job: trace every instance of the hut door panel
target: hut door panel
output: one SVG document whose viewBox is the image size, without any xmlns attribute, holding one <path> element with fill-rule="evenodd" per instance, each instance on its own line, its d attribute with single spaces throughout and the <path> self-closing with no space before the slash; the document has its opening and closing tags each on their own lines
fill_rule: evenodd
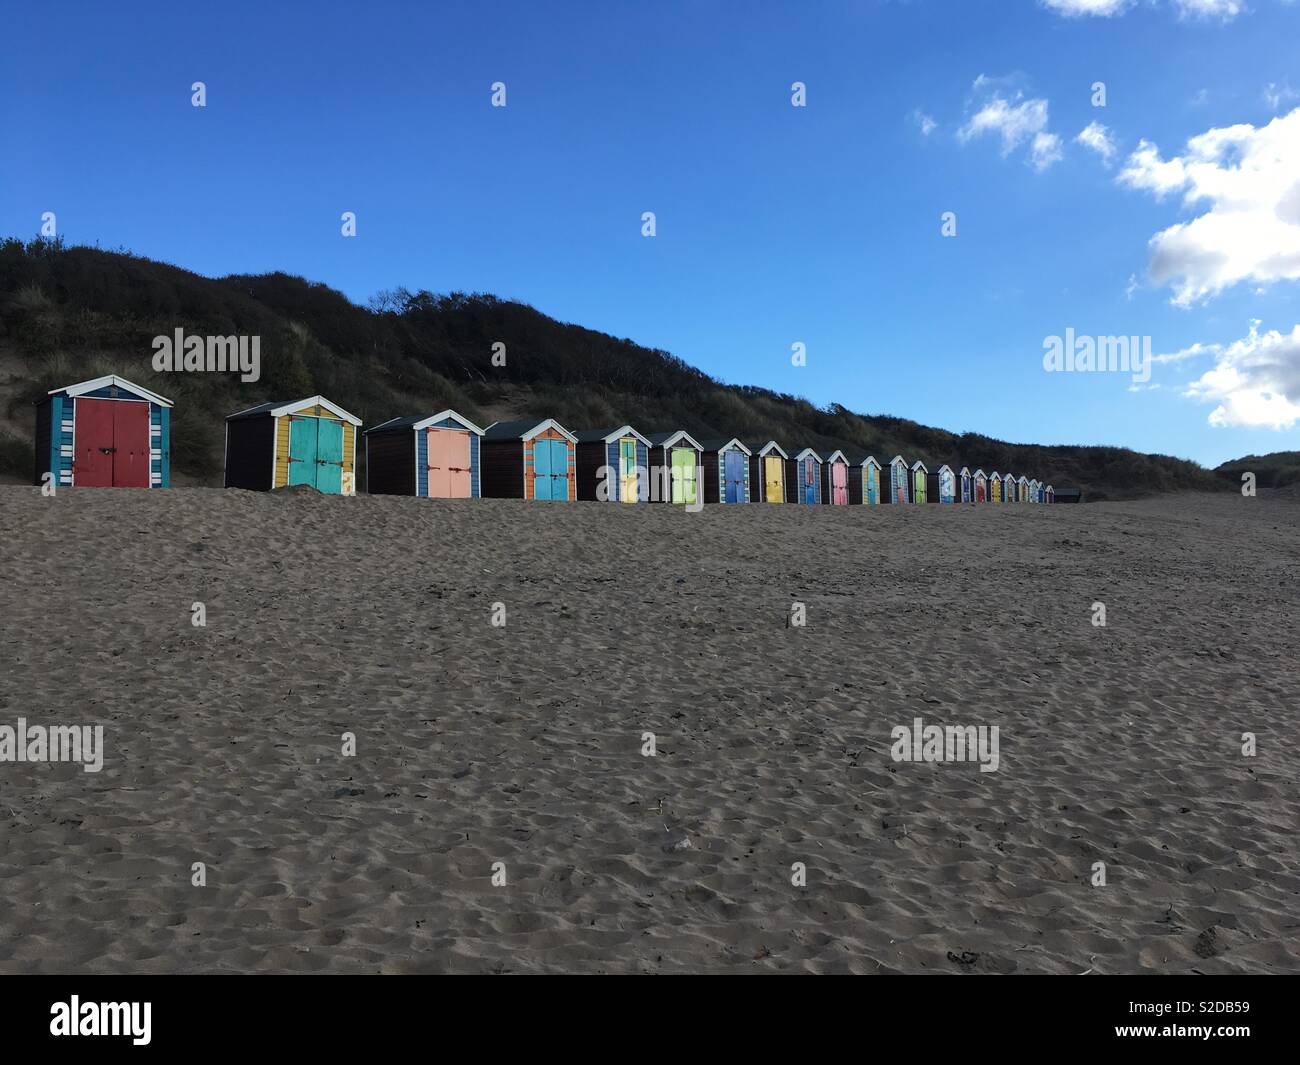
<svg viewBox="0 0 1300 1065">
<path fill-rule="evenodd" d="M 671 496 L 672 503 L 692 505 L 696 503 L 696 454 L 693 449 L 673 448 L 671 462 L 672 489 Z"/>
<path fill-rule="evenodd" d="M 619 500 L 625 503 L 637 503 L 639 494 L 637 471 L 636 438 L 626 438 L 619 441 Z"/>
<path fill-rule="evenodd" d="M 114 401 L 79 398 L 76 402 L 74 479 L 75 485 L 90 487 L 109 487 L 113 485 L 114 407 L 120 404 Z"/>
<path fill-rule="evenodd" d="M 340 494 L 342 490 L 343 452 L 343 423 L 328 419 L 320 419 L 318 429 L 316 486 L 321 493 Z"/>
<path fill-rule="evenodd" d="M 538 500 L 567 500 L 567 448 L 564 441 L 545 439 L 535 439 L 533 448 L 534 458 L 534 498 Z"/>
<path fill-rule="evenodd" d="M 837 462 L 833 464 L 831 469 L 832 489 L 832 501 L 834 505 L 844 505 L 848 504 L 846 469 L 845 465 Z"/>
<path fill-rule="evenodd" d="M 438 498 L 468 498 L 471 492 L 470 445 L 468 434 L 431 428 L 427 432 L 428 478 L 428 496 Z"/>
<path fill-rule="evenodd" d="M 290 416 L 290 432 L 287 485 L 316 485 L 318 436 L 317 419 L 313 418 Z"/>
<path fill-rule="evenodd" d="M 868 467 L 865 473 L 866 483 L 866 500 L 869 505 L 874 505 L 878 504 L 879 498 L 879 479 L 877 470 L 873 467 Z"/>
<path fill-rule="evenodd" d="M 813 459 L 809 457 L 804 460 L 803 475 L 804 502 L 808 504 L 816 504 L 816 481 L 817 473 Z"/>
<path fill-rule="evenodd" d="M 449 475 L 448 498 L 469 498 L 471 494 L 471 476 L 470 441 L 468 433 L 456 432 L 447 432 L 440 435 L 449 438 L 444 443 Z"/>
<path fill-rule="evenodd" d="M 725 502 L 730 503 L 743 502 L 744 486 L 744 469 L 745 459 L 743 454 L 736 450 L 726 451 L 724 460 L 726 484 Z"/>
<path fill-rule="evenodd" d="M 150 448 L 149 407 L 147 403 L 119 401 L 110 403 L 113 419 L 112 484 L 118 487 L 148 488 L 150 484 Z"/>
<path fill-rule="evenodd" d="M 784 497 L 782 460 L 777 456 L 769 456 L 764 457 L 765 500 L 770 503 L 781 503 Z"/>
</svg>

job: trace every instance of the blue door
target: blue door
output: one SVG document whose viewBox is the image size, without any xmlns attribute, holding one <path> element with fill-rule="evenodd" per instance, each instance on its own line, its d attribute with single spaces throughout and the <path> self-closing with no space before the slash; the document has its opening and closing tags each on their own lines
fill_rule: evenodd
<svg viewBox="0 0 1300 1065">
<path fill-rule="evenodd" d="M 538 500 L 568 500 L 568 450 L 565 441 L 545 439 L 537 439 L 534 443 L 534 498 Z"/>
<path fill-rule="evenodd" d="M 724 462 L 725 490 L 724 501 L 728 503 L 737 503 L 745 501 L 744 487 L 745 471 L 745 456 L 735 449 L 724 452 Z"/>
<path fill-rule="evenodd" d="M 814 505 L 817 501 L 817 479 L 819 475 L 814 459 L 809 457 L 804 460 L 804 503 Z"/>
</svg>

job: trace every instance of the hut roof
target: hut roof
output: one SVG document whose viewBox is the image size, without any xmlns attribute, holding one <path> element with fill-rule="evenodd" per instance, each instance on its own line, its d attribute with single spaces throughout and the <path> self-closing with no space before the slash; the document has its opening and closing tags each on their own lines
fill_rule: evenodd
<svg viewBox="0 0 1300 1065">
<path fill-rule="evenodd" d="M 301 400 L 264 403 L 228 416 L 227 421 L 244 419 L 267 415 L 274 417 L 281 417 L 314 406 L 321 406 L 336 416 L 357 426 L 362 424 L 362 420 L 318 395 Z"/>
<path fill-rule="evenodd" d="M 838 449 L 829 454 L 824 461 L 828 464 L 838 461 L 847 464 L 848 460 L 844 452 Z"/>
<path fill-rule="evenodd" d="M 889 464 L 891 467 L 897 464 L 902 464 L 905 468 L 908 465 L 905 459 L 900 455 L 896 455 L 891 459 Z"/>
<path fill-rule="evenodd" d="M 684 430 L 650 434 L 648 438 L 649 446 L 656 447 L 672 447 L 680 440 L 684 440 L 697 450 L 703 450 L 700 444 Z"/>
<path fill-rule="evenodd" d="M 493 423 L 484 432 L 484 439 L 489 441 L 512 440 L 529 440 L 548 429 L 554 429 L 567 439 L 576 443 L 576 437 L 552 418 L 539 421 L 529 419 Z"/>
<path fill-rule="evenodd" d="M 918 469 L 928 473 L 928 467 L 920 460 L 918 460 L 912 464 L 911 468 L 914 472 Z"/>
<path fill-rule="evenodd" d="M 788 455 L 780 445 L 774 440 L 766 441 L 751 441 L 748 445 L 752 454 L 760 457 L 764 456 L 770 451 L 775 451 L 784 459 L 788 459 Z"/>
<path fill-rule="evenodd" d="M 453 420 L 468 430 L 480 436 L 484 435 L 484 431 L 464 417 L 451 410 L 446 410 L 429 416 L 416 416 L 392 419 L 365 431 L 364 435 L 411 430 L 417 431 L 434 425 L 439 422 L 449 419 Z"/>
<path fill-rule="evenodd" d="M 740 450 L 747 456 L 753 455 L 750 448 L 738 438 L 708 438 L 700 441 L 701 449 L 705 452 L 720 452 L 734 448 Z"/>
<path fill-rule="evenodd" d="M 624 425 L 617 428 L 577 430 L 573 434 L 578 443 L 610 443 L 624 437 L 631 436 L 643 443 L 648 444 L 647 438 L 629 425 Z"/>
<path fill-rule="evenodd" d="M 116 387 L 153 403 L 168 407 L 174 406 L 172 401 L 150 390 L 144 388 L 114 374 L 110 374 L 91 380 L 59 388 L 48 390 L 48 395 L 64 394 L 73 397 L 86 394 L 107 387 Z"/>
<path fill-rule="evenodd" d="M 799 461 L 808 456 L 815 458 L 820 463 L 824 461 L 820 455 L 812 447 L 806 447 L 795 456 L 795 461 Z"/>
</svg>

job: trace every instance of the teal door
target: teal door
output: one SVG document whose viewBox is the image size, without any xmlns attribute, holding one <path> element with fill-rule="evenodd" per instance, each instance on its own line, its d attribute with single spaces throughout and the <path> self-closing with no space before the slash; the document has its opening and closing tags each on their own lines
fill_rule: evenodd
<svg viewBox="0 0 1300 1065">
<path fill-rule="evenodd" d="M 318 465 L 318 442 L 317 419 L 308 417 L 291 417 L 290 424 L 289 459 L 288 466 L 288 485 L 302 484 L 316 486 Z"/>
<path fill-rule="evenodd" d="M 317 469 L 316 488 L 323 493 L 341 494 L 342 488 L 343 454 L 343 423 L 336 421 L 318 418 Z"/>
<path fill-rule="evenodd" d="M 538 500 L 567 500 L 568 495 L 567 466 L 567 446 L 564 441 L 541 439 L 534 441 L 534 498 Z"/>
</svg>

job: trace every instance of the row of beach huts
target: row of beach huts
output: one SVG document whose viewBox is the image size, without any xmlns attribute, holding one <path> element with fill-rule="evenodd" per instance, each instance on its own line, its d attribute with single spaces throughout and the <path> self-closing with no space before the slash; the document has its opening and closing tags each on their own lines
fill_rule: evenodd
<svg viewBox="0 0 1300 1065">
<path fill-rule="evenodd" d="M 935 470 L 896 456 L 884 464 L 871 455 L 822 454 L 810 447 L 791 453 L 774 440 L 696 439 L 684 430 L 644 434 L 630 425 L 572 432 L 552 419 L 497 422 L 484 429 L 450 409 L 423 417 L 396 418 L 361 432 L 362 421 L 320 395 L 292 402 L 260 404 L 226 418 L 224 486 L 262 491 L 302 484 L 333 495 L 355 493 L 358 433 L 365 449 L 365 492 L 447 498 L 503 498 L 697 504 L 748 503 L 828 504 L 1056 502 L 1055 488 L 1030 477 L 944 465 Z M 167 487 L 170 483 L 170 400 L 120 377 L 111 375 L 50 391 L 37 408 L 35 484 L 50 478 L 58 486 Z"/>
</svg>

